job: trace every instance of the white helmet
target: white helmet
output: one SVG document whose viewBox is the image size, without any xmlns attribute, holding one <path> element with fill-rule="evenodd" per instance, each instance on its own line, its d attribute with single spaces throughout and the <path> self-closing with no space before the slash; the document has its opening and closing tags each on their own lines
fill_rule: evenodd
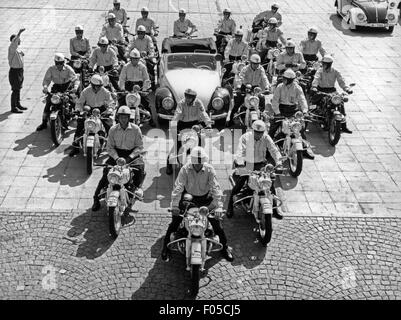
<svg viewBox="0 0 401 320">
<path fill-rule="evenodd" d="M 308 33 L 313 33 L 317 34 L 318 32 L 317 28 L 313 26 L 314 27 L 311 27 L 308 31 Z"/>
<path fill-rule="evenodd" d="M 252 123 L 252 129 L 257 132 L 265 132 L 266 130 L 266 125 L 264 121 L 260 120 L 257 120 Z"/>
<path fill-rule="evenodd" d="M 143 7 L 141 10 L 141 12 L 149 12 L 149 9 L 147 7 Z"/>
<path fill-rule="evenodd" d="M 122 114 L 125 115 L 131 115 L 131 110 L 128 106 L 124 105 L 120 107 L 117 112 L 118 115 Z"/>
<path fill-rule="evenodd" d="M 75 27 L 75 31 L 84 31 L 84 30 L 82 25 L 78 25 Z"/>
<path fill-rule="evenodd" d="M 296 77 L 296 76 L 295 72 L 291 69 L 287 69 L 283 74 L 283 77 L 286 78 L 291 79 L 295 79 Z"/>
<path fill-rule="evenodd" d="M 236 30 L 234 35 L 237 36 L 243 36 L 244 34 L 242 29 L 238 29 Z"/>
<path fill-rule="evenodd" d="M 141 25 L 140 24 L 137 28 L 137 32 L 146 32 L 146 30 L 145 26 Z"/>
<path fill-rule="evenodd" d="M 255 63 L 261 63 L 261 59 L 259 55 L 257 54 L 252 54 L 250 58 L 250 62 Z"/>
<path fill-rule="evenodd" d="M 113 0 L 113 4 L 120 4 L 120 0 Z"/>
<path fill-rule="evenodd" d="M 179 14 L 186 14 L 186 10 L 184 8 L 180 8 L 179 10 Z"/>
<path fill-rule="evenodd" d="M 207 162 L 209 158 L 204 148 L 198 146 L 193 148 L 190 155 L 191 157 L 191 163 L 194 164 L 203 164 Z"/>
<path fill-rule="evenodd" d="M 322 60 L 322 62 L 329 63 L 333 63 L 334 61 L 333 57 L 329 55 L 325 55 Z"/>
<path fill-rule="evenodd" d="M 286 46 L 284 47 L 289 48 L 295 48 L 295 42 L 293 40 L 289 40 L 286 42 Z"/>
<path fill-rule="evenodd" d="M 64 54 L 60 53 L 56 53 L 54 57 L 54 60 L 57 62 L 65 62 L 65 58 Z"/>
<path fill-rule="evenodd" d="M 104 45 L 108 45 L 109 44 L 109 40 L 105 37 L 101 37 L 99 40 L 98 44 Z"/>
<path fill-rule="evenodd" d="M 132 58 L 141 58 L 140 51 L 139 53 L 138 49 L 134 48 L 130 53 L 129 57 L 130 56 Z"/>
<path fill-rule="evenodd" d="M 115 14 L 111 13 L 109 13 L 107 18 L 108 20 L 111 19 L 115 19 L 116 18 Z"/>
<path fill-rule="evenodd" d="M 90 80 L 90 83 L 94 85 L 101 85 L 99 86 L 103 85 L 103 79 L 100 75 L 96 74 L 92 76 Z"/>
<path fill-rule="evenodd" d="M 226 8 L 223 10 L 223 14 L 227 14 L 225 13 L 231 14 L 231 9 L 230 8 Z"/>
<path fill-rule="evenodd" d="M 273 17 L 268 20 L 268 24 L 277 24 L 278 22 L 279 21 L 275 18 Z"/>
</svg>

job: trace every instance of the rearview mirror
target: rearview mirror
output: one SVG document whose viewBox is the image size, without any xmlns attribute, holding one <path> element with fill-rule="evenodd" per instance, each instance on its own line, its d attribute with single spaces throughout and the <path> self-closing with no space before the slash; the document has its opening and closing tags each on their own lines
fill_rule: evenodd
<svg viewBox="0 0 401 320">
<path fill-rule="evenodd" d="M 223 61 L 223 58 L 221 54 L 216 54 L 215 56 L 215 60 L 220 62 Z"/>
<path fill-rule="evenodd" d="M 355 83 L 352 83 L 348 86 L 351 87 L 352 87 L 356 85 Z"/>
</svg>

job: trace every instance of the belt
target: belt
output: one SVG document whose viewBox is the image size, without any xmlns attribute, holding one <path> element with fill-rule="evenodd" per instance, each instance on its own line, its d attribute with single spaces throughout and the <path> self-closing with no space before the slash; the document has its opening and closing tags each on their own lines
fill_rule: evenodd
<svg viewBox="0 0 401 320">
<path fill-rule="evenodd" d="M 331 87 L 323 88 L 319 86 L 318 85 L 318 90 L 326 93 L 330 93 L 335 92 L 337 91 L 335 87 Z"/>
<path fill-rule="evenodd" d="M 114 149 L 116 150 L 119 157 L 126 158 L 132 153 L 134 149 L 129 149 L 131 150 L 116 148 Z"/>
</svg>

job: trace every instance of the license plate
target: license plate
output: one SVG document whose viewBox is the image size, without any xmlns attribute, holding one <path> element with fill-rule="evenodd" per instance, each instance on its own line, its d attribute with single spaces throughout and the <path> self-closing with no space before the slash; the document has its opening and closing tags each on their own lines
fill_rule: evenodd
<svg viewBox="0 0 401 320">
<path fill-rule="evenodd" d="M 371 26 L 376 27 L 382 28 L 385 27 L 385 24 L 380 23 L 376 23 Z"/>
</svg>

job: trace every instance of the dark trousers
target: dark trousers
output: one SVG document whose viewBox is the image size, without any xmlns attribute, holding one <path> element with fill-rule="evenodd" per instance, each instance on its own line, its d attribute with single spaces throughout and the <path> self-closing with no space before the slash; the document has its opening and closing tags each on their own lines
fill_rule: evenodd
<svg viewBox="0 0 401 320">
<path fill-rule="evenodd" d="M 11 108 L 12 110 L 21 106 L 20 101 L 20 91 L 22 87 L 24 79 L 24 69 L 22 68 L 10 68 L 9 73 L 9 84 L 10 82 L 12 92 L 11 97 Z"/>
<path fill-rule="evenodd" d="M 109 74 L 109 78 L 111 83 L 116 91 L 120 91 L 120 89 L 118 83 L 119 78 L 117 75 L 117 77 L 110 75 Z M 103 66 L 105 72 L 108 72 L 114 69 L 115 68 L 111 65 L 109 66 Z M 97 69 L 97 71 L 99 67 L 98 65 Z"/>
<path fill-rule="evenodd" d="M 230 115 L 230 121 L 232 121 L 235 113 L 237 112 L 240 106 L 244 103 L 245 95 L 241 94 L 236 94 L 234 97 L 234 105 Z M 259 109 L 260 111 L 264 111 L 265 109 L 265 98 L 262 94 L 258 96 L 259 100 Z M 241 92 L 244 92 L 245 90 L 245 85 L 242 85 Z M 255 87 L 254 85 L 253 89 Z"/>
<path fill-rule="evenodd" d="M 266 48 L 262 49 L 259 53 L 261 60 L 262 64 L 268 63 L 271 60 L 266 57 L 268 52 L 271 48 L 276 48 L 278 43 L 277 41 L 272 41 L 266 40 L 265 44 L 266 46 Z M 267 65 L 263 67 L 266 71 L 267 68 Z"/>
<path fill-rule="evenodd" d="M 42 118 L 42 122 L 47 122 L 49 118 L 50 114 L 51 102 L 51 98 L 52 94 L 48 94 L 46 98 L 46 103 L 44 109 Z M 68 83 L 60 84 L 53 84 L 52 88 L 51 89 L 51 93 L 56 93 L 60 92 L 63 93 L 67 91 L 71 83 L 72 82 L 66 82 Z"/>
<path fill-rule="evenodd" d="M 139 170 L 135 170 L 133 179 L 132 180 L 132 185 L 137 188 L 141 187 L 145 177 L 145 170 L 144 172 L 145 166 L 143 161 L 137 161 L 136 165 L 132 165 L 133 168 L 137 168 Z M 99 198 L 100 192 L 101 194 L 102 189 L 107 188 L 109 183 L 108 182 L 107 175 L 110 169 L 106 166 L 103 171 L 102 177 L 98 184 L 98 185 L 95 191 L 94 198 Z M 132 152 L 132 150 L 116 149 L 119 157 L 125 158 L 127 162 L 129 160 L 127 159 Z M 110 156 L 106 163 L 107 164 L 112 166 L 116 165 L 116 161 Z M 130 189 L 129 182 L 126 186 L 126 188 Z"/>
<path fill-rule="evenodd" d="M 173 215 L 171 223 L 170 223 L 165 236 L 163 245 L 164 245 L 165 249 L 170 241 L 170 235 L 177 231 L 183 219 L 182 217 Z M 224 231 L 219 220 L 211 218 L 208 218 L 209 221 L 215 233 L 215 234 L 219 236 L 220 242 L 225 249 L 227 246 L 227 239 Z M 205 206 L 209 206 L 214 199 L 207 194 L 203 196 L 194 196 L 192 202 L 198 207 Z M 181 211 L 185 210 L 182 198 L 179 205 Z M 185 189 L 182 194 L 183 196 L 185 193 Z"/>
<path fill-rule="evenodd" d="M 315 54 L 303 54 L 305 62 L 306 61 L 318 61 L 318 56 Z"/>
</svg>

